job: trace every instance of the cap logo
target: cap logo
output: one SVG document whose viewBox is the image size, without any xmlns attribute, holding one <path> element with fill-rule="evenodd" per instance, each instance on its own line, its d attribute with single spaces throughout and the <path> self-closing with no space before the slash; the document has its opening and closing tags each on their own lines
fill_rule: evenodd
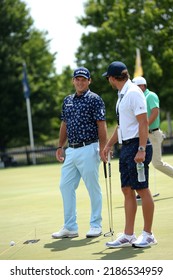
<svg viewBox="0 0 173 280">
<path fill-rule="evenodd" d="M 77 69 L 76 74 L 82 73 L 87 74 L 87 71 L 83 70 L 78 70 Z"/>
</svg>

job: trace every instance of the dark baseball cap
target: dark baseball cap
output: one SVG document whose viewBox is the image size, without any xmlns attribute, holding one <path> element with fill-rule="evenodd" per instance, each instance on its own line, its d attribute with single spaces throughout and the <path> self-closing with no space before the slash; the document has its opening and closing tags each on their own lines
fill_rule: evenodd
<svg viewBox="0 0 173 280">
<path fill-rule="evenodd" d="M 90 79 L 90 73 L 88 69 L 84 67 L 80 67 L 76 69 L 75 68 L 73 75 L 74 78 L 80 76 L 81 76 L 87 79 Z"/>
<path fill-rule="evenodd" d="M 117 76 L 117 77 L 122 75 L 123 70 L 127 70 L 127 68 L 125 64 L 119 61 L 115 61 L 111 63 L 108 67 L 107 72 L 103 73 L 102 76 L 115 76 L 113 77 Z"/>
</svg>

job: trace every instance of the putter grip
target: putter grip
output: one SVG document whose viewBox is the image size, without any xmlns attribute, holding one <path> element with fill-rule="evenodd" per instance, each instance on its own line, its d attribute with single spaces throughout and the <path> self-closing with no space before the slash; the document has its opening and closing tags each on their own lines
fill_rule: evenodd
<svg viewBox="0 0 173 280">
<path fill-rule="evenodd" d="M 108 166 L 109 177 L 111 177 L 111 165 L 109 161 Z"/>
<path fill-rule="evenodd" d="M 110 163 L 111 159 L 111 152 L 109 150 L 108 155 L 108 163 Z"/>
<path fill-rule="evenodd" d="M 104 162 L 103 161 L 104 173 L 105 178 L 107 178 L 107 174 L 106 163 Z"/>
<path fill-rule="evenodd" d="M 108 169 L 109 177 L 111 177 L 111 153 L 109 151 L 108 156 Z"/>
</svg>

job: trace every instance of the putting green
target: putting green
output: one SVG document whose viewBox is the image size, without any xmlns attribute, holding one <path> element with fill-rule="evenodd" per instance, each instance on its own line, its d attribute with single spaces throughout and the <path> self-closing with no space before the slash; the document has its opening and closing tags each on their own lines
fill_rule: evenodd
<svg viewBox="0 0 173 280">
<path fill-rule="evenodd" d="M 150 188 L 153 195 L 159 192 L 159 196 L 154 197 L 155 205 L 155 212 L 153 228 L 155 236 L 158 241 L 158 245 L 144 249 L 127 248 L 109 249 L 105 247 L 105 242 L 112 238 L 103 236 L 88 239 L 84 236 L 89 229 L 90 205 L 88 194 L 82 180 L 77 191 L 77 213 L 79 228 L 79 238 L 57 240 L 51 239 L 51 233 L 59 230 L 63 224 L 63 209 L 61 196 L 58 184 L 60 177 L 60 164 L 52 164 L 50 165 L 44 165 L 18 168 L 0 169 L 0 254 L 0 260 L 126 260 L 173 260 L 173 245 L 172 241 L 173 231 L 173 186 L 172 179 L 156 170 L 155 172 L 151 164 L 150 169 Z M 120 189 L 119 173 L 118 168 L 118 160 L 112 160 L 112 182 L 113 204 L 113 217 L 115 234 L 123 231 L 124 221 L 123 196 Z M 103 234 L 109 230 L 105 182 L 102 163 L 100 166 L 100 183 L 102 187 L 103 197 Z M 135 226 L 135 231 L 136 235 L 140 235 L 143 225 L 141 203 L 139 200 Z M 173 165 L 173 156 L 164 156 L 163 159 Z M 35 243 L 25 241 L 39 239 L 41 239 Z M 10 241 L 15 241 L 15 246 L 10 246 Z"/>
</svg>

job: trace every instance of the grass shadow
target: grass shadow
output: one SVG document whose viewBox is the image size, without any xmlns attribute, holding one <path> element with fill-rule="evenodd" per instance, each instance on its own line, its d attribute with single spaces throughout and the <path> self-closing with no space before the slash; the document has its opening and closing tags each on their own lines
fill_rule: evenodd
<svg viewBox="0 0 173 280">
<path fill-rule="evenodd" d="M 76 248 L 76 252 L 79 252 L 79 247 L 81 253 L 79 257 L 77 253 L 74 259 L 81 259 L 82 251 L 82 247 L 84 247 L 87 245 L 91 246 L 91 249 L 89 249 L 91 253 L 94 257 L 94 259 L 103 260 L 126 260 L 136 258 L 139 254 L 143 254 L 145 250 L 149 249 L 151 248 L 135 248 L 131 247 L 121 248 L 114 249 L 106 248 L 100 251 L 96 252 L 95 248 L 98 248 L 101 240 L 97 238 L 88 238 L 80 239 L 80 240 L 76 238 L 66 238 L 62 239 L 58 239 L 54 240 L 51 242 L 44 245 L 44 249 L 50 249 L 52 253 L 53 252 L 63 252 L 72 248 Z M 95 252 L 92 251 L 95 250 Z M 98 243 L 98 247 L 97 246 Z"/>
<path fill-rule="evenodd" d="M 95 238 L 89 238 L 79 239 L 81 240 L 74 238 L 65 238 L 61 239 L 52 239 L 54 240 L 50 243 L 45 244 L 44 247 L 45 249 L 49 249 L 53 252 L 59 251 L 63 251 L 68 249 L 71 248 L 77 248 L 82 247 L 88 245 L 93 245 L 99 243 L 99 240 Z"/>
<path fill-rule="evenodd" d="M 100 256 L 99 260 L 125 260 L 132 259 L 136 257 L 140 254 L 144 253 L 144 250 L 150 249 L 149 247 L 144 249 L 145 248 L 139 248 L 128 247 L 124 248 L 119 248 L 113 249 L 107 248 L 104 250 L 97 253 L 94 253 L 94 255 L 96 255 Z"/>
</svg>

